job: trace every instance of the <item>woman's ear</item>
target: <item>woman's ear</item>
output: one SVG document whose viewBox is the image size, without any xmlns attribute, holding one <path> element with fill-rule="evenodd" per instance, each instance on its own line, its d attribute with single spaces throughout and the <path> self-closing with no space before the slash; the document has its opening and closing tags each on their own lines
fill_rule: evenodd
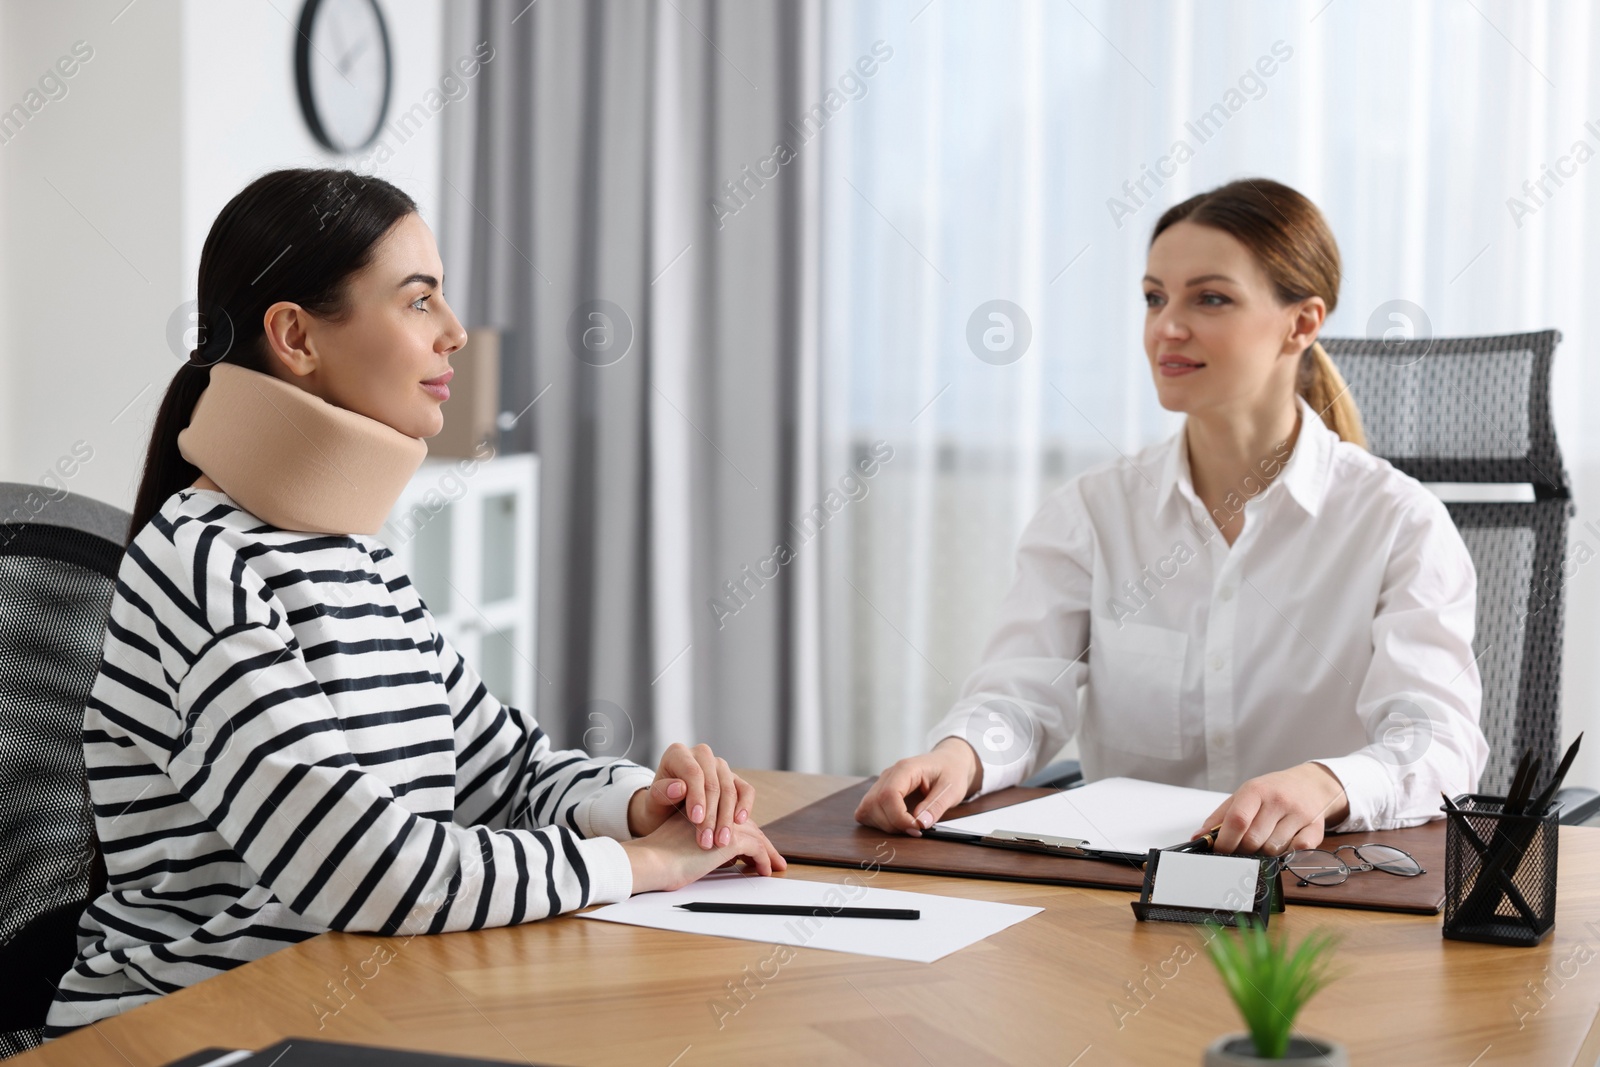
<svg viewBox="0 0 1600 1067">
<path fill-rule="evenodd" d="M 1284 341 L 1283 353 L 1291 355 L 1298 355 L 1314 343 L 1326 318 L 1327 310 L 1325 301 L 1319 296 L 1312 296 L 1300 302 L 1295 311 L 1291 326 L 1292 331 Z"/>
<path fill-rule="evenodd" d="M 284 301 L 271 305 L 264 314 L 264 336 L 268 349 L 268 362 L 296 377 L 303 377 L 317 370 L 318 360 L 310 335 L 310 314 L 298 304 Z"/>
</svg>

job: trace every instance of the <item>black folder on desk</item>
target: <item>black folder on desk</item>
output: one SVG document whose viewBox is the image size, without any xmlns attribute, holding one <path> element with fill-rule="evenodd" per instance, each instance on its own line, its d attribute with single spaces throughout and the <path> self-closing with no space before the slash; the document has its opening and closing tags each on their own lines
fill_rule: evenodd
<svg viewBox="0 0 1600 1067">
<path fill-rule="evenodd" d="M 879 868 L 925 874 L 1028 882 L 1081 887 L 1121 889 L 1137 894 L 1144 881 L 1143 862 L 1114 862 L 1074 855 L 1065 849 L 999 844 L 982 848 L 940 839 L 886 833 L 857 823 L 853 812 L 872 783 L 870 778 L 763 826 L 768 838 L 791 863 L 869 869 Z M 1328 836 L 1323 847 L 1372 842 L 1391 844 L 1412 854 L 1428 873 L 1412 878 L 1369 874 L 1352 877 L 1340 885 L 1300 887 L 1285 879 L 1285 898 L 1290 903 L 1432 915 L 1440 912 L 1444 897 L 1445 842 L 1444 821 L 1438 819 L 1418 827 Z M 1048 795 L 1051 790 L 1015 787 L 977 798 L 946 813 L 947 820 Z"/>
</svg>

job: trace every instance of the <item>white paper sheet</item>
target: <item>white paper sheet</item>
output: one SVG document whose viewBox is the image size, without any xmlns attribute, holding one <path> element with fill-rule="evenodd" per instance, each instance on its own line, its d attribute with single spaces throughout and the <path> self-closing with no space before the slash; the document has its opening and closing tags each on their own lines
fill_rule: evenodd
<svg viewBox="0 0 1600 1067">
<path fill-rule="evenodd" d="M 917 962 L 930 963 L 1039 913 L 1041 908 L 876 888 L 864 885 L 809 881 L 783 876 L 765 877 L 728 872 L 717 872 L 678 891 L 640 894 L 629 899 L 584 913 L 580 917 L 696 934 L 822 949 Z M 674 905 L 696 901 L 920 909 L 919 920 L 902 920 L 694 913 L 678 909 Z"/>
<path fill-rule="evenodd" d="M 1126 778 L 1108 778 L 1074 789 L 1060 791 L 1041 798 L 936 824 L 941 828 L 980 834 L 1002 830 L 1083 839 L 1091 849 L 1145 854 L 1150 848 L 1167 848 L 1185 841 L 1201 828 L 1200 823 L 1230 794 Z"/>
</svg>

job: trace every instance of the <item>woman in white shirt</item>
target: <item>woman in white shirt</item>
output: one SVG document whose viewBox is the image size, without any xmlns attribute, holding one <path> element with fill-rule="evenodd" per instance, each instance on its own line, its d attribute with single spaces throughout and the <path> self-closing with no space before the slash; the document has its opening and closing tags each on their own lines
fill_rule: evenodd
<svg viewBox="0 0 1600 1067">
<path fill-rule="evenodd" d="M 1188 415 L 1173 438 L 1084 473 L 1048 499 L 1021 536 L 1016 576 L 980 663 L 950 713 L 929 733 L 931 752 L 898 761 L 881 775 L 855 812 L 860 822 L 916 835 L 959 801 L 1021 782 L 1077 735 L 1086 779 L 1125 776 L 1229 792 L 1231 797 L 1194 828 L 1197 834 L 1220 824 L 1218 851 L 1275 854 L 1319 844 L 1325 832 L 1403 827 L 1439 817 L 1439 795 L 1473 790 L 1487 760 L 1488 746 L 1478 724 L 1481 685 L 1472 647 L 1476 572 L 1444 504 L 1421 484 L 1366 451 L 1358 413 L 1339 374 L 1315 338 L 1339 296 L 1338 248 L 1318 208 L 1294 190 L 1267 179 L 1242 179 L 1169 209 L 1156 224 L 1147 259 L 1144 345 L 1162 407 Z"/>
</svg>

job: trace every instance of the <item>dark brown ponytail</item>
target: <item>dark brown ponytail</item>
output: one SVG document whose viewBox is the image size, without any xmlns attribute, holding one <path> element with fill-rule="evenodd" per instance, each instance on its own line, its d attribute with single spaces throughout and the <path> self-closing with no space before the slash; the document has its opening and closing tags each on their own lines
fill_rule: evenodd
<svg viewBox="0 0 1600 1067">
<path fill-rule="evenodd" d="M 196 325 L 197 344 L 168 386 L 155 420 L 128 534 L 130 542 L 172 494 L 192 484 L 202 472 L 183 458 L 176 444 L 209 380 L 211 365 L 226 362 L 269 373 L 263 342 L 265 311 L 280 300 L 292 302 L 319 316 L 336 320 L 345 313 L 344 298 L 348 278 L 369 264 L 375 245 L 403 218 L 417 210 L 415 202 L 403 191 L 381 179 L 336 169 L 296 169 L 271 172 L 253 181 L 220 211 L 203 246 L 198 273 Z"/>
</svg>

